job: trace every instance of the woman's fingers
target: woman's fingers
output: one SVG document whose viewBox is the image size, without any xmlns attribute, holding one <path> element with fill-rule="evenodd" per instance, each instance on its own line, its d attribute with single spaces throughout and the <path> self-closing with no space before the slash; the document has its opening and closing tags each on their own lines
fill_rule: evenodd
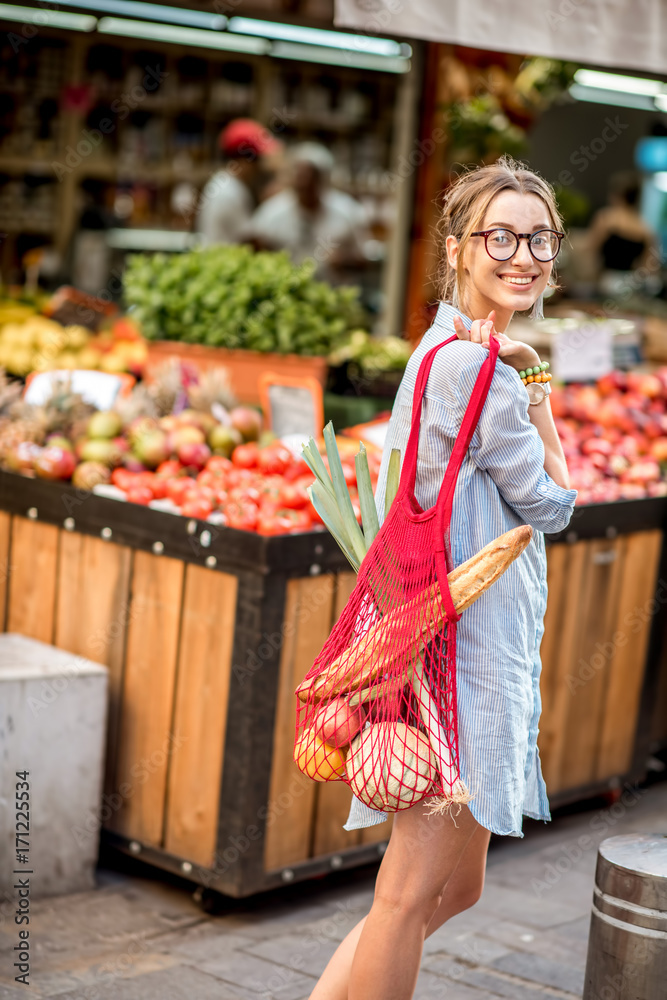
<svg viewBox="0 0 667 1000">
<path fill-rule="evenodd" d="M 471 340 L 470 333 L 459 317 L 455 316 L 453 321 L 456 334 L 459 339 L 464 340 Z"/>
</svg>

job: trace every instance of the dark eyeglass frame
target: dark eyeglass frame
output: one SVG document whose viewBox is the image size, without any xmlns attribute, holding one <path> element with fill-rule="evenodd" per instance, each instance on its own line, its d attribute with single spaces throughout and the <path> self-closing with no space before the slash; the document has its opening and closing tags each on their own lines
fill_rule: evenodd
<svg viewBox="0 0 667 1000">
<path fill-rule="evenodd" d="M 515 255 L 519 248 L 521 239 L 526 239 L 529 250 L 534 259 L 541 263 L 549 262 L 554 259 L 560 251 L 562 240 L 566 234 L 562 232 L 551 229 L 542 229 L 538 230 L 533 233 L 515 233 L 511 230 L 501 227 L 495 227 L 495 228 L 483 231 L 478 231 L 471 233 L 471 237 L 484 237 L 486 253 L 493 259 L 499 261 L 505 261 L 510 259 Z M 503 232 L 511 234 L 515 239 L 515 244 L 508 256 L 499 258 L 490 253 L 488 246 L 488 237 L 497 232 Z M 531 240 L 541 233 L 550 233 L 554 235 L 558 238 L 558 245 L 555 252 L 551 257 L 543 258 L 537 257 L 531 244 Z"/>
</svg>

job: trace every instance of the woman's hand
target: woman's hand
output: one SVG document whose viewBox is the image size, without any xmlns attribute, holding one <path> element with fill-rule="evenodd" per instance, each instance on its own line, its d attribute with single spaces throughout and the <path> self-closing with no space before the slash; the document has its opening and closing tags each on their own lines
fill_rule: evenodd
<svg viewBox="0 0 667 1000">
<path fill-rule="evenodd" d="M 500 345 L 498 355 L 501 360 L 518 371 L 525 370 L 526 367 L 532 367 L 539 363 L 540 359 L 536 351 L 531 347 L 523 342 L 515 341 L 495 329 L 495 310 L 491 310 L 485 320 L 474 320 L 470 331 L 466 328 L 460 317 L 455 316 L 453 321 L 456 334 L 459 339 L 478 343 L 488 350 L 490 336 L 493 335 L 498 341 Z"/>
</svg>

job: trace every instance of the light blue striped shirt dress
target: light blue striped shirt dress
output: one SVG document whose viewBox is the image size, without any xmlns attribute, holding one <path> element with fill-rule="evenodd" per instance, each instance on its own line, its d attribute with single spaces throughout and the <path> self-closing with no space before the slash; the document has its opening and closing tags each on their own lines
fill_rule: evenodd
<svg viewBox="0 0 667 1000">
<path fill-rule="evenodd" d="M 548 821 L 551 815 L 536 742 L 541 711 L 539 654 L 547 596 L 544 532 L 558 532 L 568 525 L 577 493 L 559 486 L 544 472 L 544 446 L 528 415 L 528 396 L 517 372 L 498 358 L 489 394 L 460 472 L 454 498 L 451 526 L 452 558 L 458 566 L 498 536 L 520 524 L 530 524 L 535 530 L 528 548 L 478 600 L 462 614 L 457 631 L 457 691 L 460 774 L 472 797 L 468 805 L 476 821 L 495 834 L 522 837 L 522 815 Z M 449 457 L 486 350 L 468 341 L 455 341 L 437 353 L 426 387 L 422 412 L 415 495 L 424 510 L 435 503 Z M 426 351 L 454 334 L 453 318 L 457 313 L 469 329 L 472 321 L 449 304 L 441 303 L 432 325 L 411 358 L 396 396 L 385 444 L 376 497 L 379 515 L 382 519 L 388 459 L 392 448 L 399 448 L 403 457 L 410 429 L 412 400 L 418 368 Z M 354 796 L 345 829 L 352 830 L 385 822 L 387 814 L 369 808 Z"/>
</svg>

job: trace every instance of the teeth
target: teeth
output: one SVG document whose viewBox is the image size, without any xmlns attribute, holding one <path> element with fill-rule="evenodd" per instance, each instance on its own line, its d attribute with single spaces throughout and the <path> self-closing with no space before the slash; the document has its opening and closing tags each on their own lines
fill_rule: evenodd
<svg viewBox="0 0 667 1000">
<path fill-rule="evenodd" d="M 516 277 L 504 275 L 499 276 L 505 281 L 509 283 L 524 285 L 532 283 L 533 277 L 529 276 L 525 277 Z"/>
</svg>

